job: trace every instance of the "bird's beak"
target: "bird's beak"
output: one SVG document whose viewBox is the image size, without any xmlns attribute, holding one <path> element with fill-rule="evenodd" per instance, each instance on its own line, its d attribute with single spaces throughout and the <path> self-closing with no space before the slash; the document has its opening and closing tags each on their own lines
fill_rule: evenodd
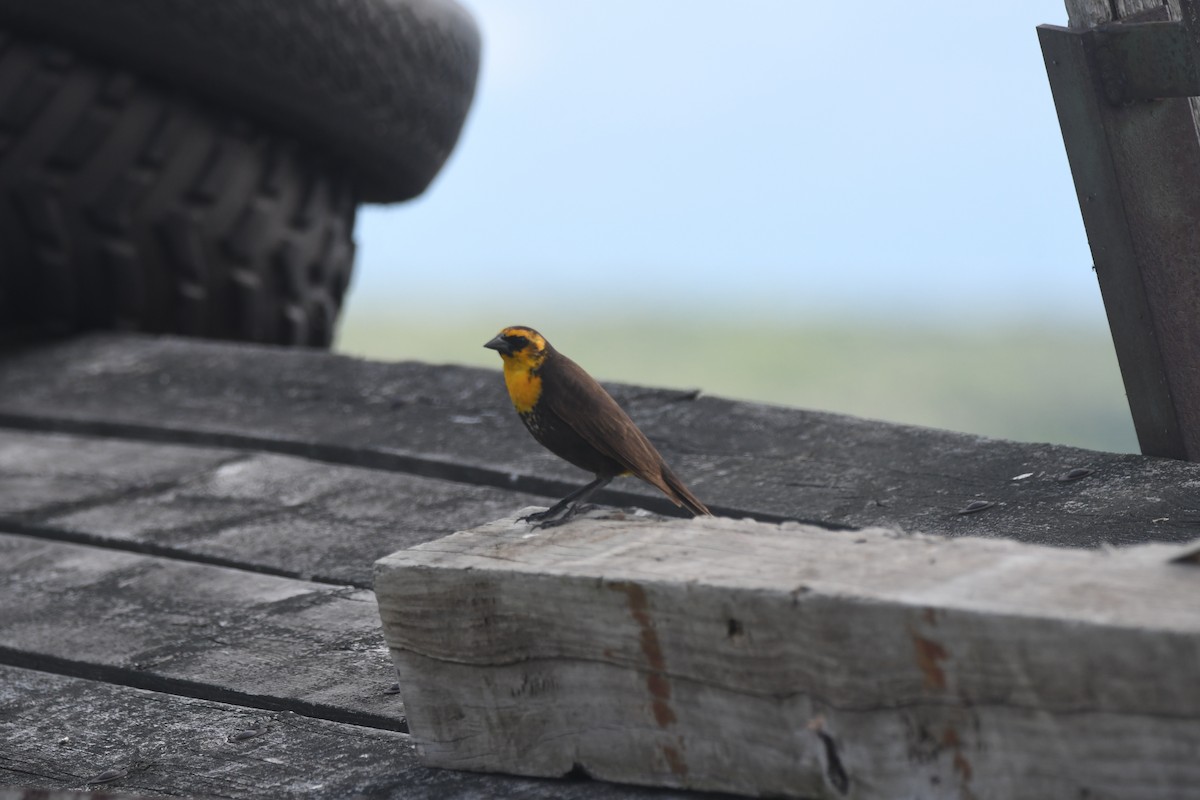
<svg viewBox="0 0 1200 800">
<path fill-rule="evenodd" d="M 500 335 L 498 335 L 483 345 L 486 348 L 495 350 L 504 355 L 511 355 L 511 345 Z"/>
</svg>

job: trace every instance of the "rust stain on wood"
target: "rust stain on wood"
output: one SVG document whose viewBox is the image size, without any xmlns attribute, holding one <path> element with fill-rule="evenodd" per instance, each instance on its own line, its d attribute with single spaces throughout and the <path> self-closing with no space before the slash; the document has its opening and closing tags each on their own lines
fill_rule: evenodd
<svg viewBox="0 0 1200 800">
<path fill-rule="evenodd" d="M 939 663 L 948 658 L 948 653 L 939 643 L 921 636 L 914 631 L 910 631 L 916 653 L 917 664 L 922 673 L 924 681 L 924 687 L 928 690 L 940 690 L 946 688 L 946 676 Z"/>
<path fill-rule="evenodd" d="M 970 764 L 960 750 L 956 750 L 953 760 L 953 764 L 955 769 L 962 777 L 963 782 L 966 783 L 970 781 L 972 773 L 972 769 Z"/>
<path fill-rule="evenodd" d="M 667 701 L 670 699 L 670 686 L 666 678 L 662 674 L 653 673 L 647 676 L 647 686 L 653 698 L 653 710 L 656 721 L 660 727 L 665 727 L 675 722 L 676 718 Z"/>
<path fill-rule="evenodd" d="M 612 589 L 623 592 L 627 596 L 631 615 L 640 627 L 640 645 L 649 669 L 646 680 L 648 690 L 652 699 L 652 710 L 656 721 L 659 726 L 664 728 L 676 722 L 676 717 L 669 704 L 671 688 L 665 674 L 665 663 L 660 642 L 648 609 L 648 602 L 643 588 L 636 584 L 625 582 L 612 583 Z"/>
<path fill-rule="evenodd" d="M 678 776 L 686 776 L 688 770 L 685 762 L 678 750 L 674 747 L 669 745 L 662 745 L 661 750 L 665 758 L 672 773 Z"/>
<path fill-rule="evenodd" d="M 946 727 L 941 738 L 942 745 L 954 751 L 952 762 L 954 769 L 960 776 L 963 796 L 966 800 L 972 800 L 975 796 L 967 785 L 971 780 L 973 772 L 971 765 L 962 752 L 962 741 L 954 727 Z"/>
</svg>

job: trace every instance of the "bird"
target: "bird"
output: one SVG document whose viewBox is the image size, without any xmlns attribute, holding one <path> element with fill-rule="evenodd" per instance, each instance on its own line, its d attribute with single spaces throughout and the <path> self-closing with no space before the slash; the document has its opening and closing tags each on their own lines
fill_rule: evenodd
<svg viewBox="0 0 1200 800">
<path fill-rule="evenodd" d="M 611 395 L 574 361 L 557 351 L 537 330 L 527 326 L 509 326 L 483 345 L 498 352 L 502 360 L 504 379 L 511 400 L 523 424 L 541 445 L 568 462 L 595 475 L 594 480 L 564 497 L 548 510 L 522 518 L 539 528 L 553 527 L 569 521 L 592 494 L 609 484 L 617 476 L 635 476 L 660 490 L 676 505 L 687 509 L 695 516 L 711 516 L 711 512 L 668 467 L 661 455 Z"/>
</svg>

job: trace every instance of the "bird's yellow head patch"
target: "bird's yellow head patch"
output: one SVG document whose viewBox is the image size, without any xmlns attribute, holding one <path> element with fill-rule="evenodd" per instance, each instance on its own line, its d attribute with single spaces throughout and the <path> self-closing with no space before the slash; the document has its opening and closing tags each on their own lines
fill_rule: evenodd
<svg viewBox="0 0 1200 800">
<path fill-rule="evenodd" d="M 539 400 L 542 387 L 538 369 L 549 353 L 549 344 L 535 329 L 523 326 L 512 326 L 503 329 L 498 335 L 483 346 L 495 350 L 501 355 L 504 365 L 505 382 L 511 399 L 520 414 L 529 413 Z"/>
<path fill-rule="evenodd" d="M 534 366 L 545 358 L 547 347 L 546 339 L 534 329 L 524 326 L 511 326 L 505 328 L 495 337 L 483 346 L 497 351 L 505 361 L 514 360 Z"/>
</svg>

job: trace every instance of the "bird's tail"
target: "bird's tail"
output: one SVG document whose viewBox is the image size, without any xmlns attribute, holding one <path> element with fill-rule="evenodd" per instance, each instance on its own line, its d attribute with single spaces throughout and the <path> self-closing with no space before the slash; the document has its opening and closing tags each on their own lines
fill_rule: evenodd
<svg viewBox="0 0 1200 800">
<path fill-rule="evenodd" d="M 663 465 L 662 478 L 665 485 L 664 491 L 676 504 L 686 508 L 695 516 L 713 516 L 709 510 L 682 482 L 669 468 Z"/>
</svg>

